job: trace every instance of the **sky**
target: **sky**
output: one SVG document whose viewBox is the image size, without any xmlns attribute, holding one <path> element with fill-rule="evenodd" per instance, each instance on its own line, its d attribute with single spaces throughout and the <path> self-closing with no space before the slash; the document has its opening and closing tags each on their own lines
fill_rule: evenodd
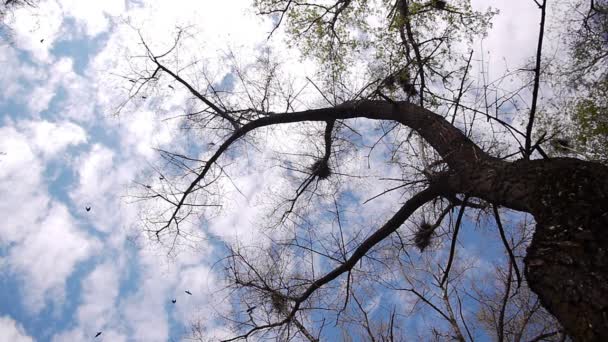
<svg viewBox="0 0 608 342">
<path fill-rule="evenodd" d="M 222 289 L 222 277 L 215 263 L 224 251 L 220 242 L 253 239 L 260 232 L 251 225 L 260 215 L 261 196 L 268 189 L 262 181 L 278 175 L 264 165 L 235 154 L 233 180 L 237 187 L 226 186 L 225 210 L 211 219 L 192 222 L 192 229 L 201 235 L 174 253 L 141 235 L 143 217 L 151 208 L 134 199 L 164 165 L 156 148 L 193 148 L 203 155 L 211 149 L 213 137 L 183 135 L 178 120 L 166 120 L 189 105 L 187 91 L 162 87 L 118 110 L 131 85 L 124 76 L 130 74 L 134 56 L 142 53 L 139 34 L 158 51 L 171 44 L 179 27 L 188 27 L 186 55 L 204 60 L 204 69 L 217 87 L 230 87 L 236 76 L 227 60 L 231 51 L 238 52 L 237 61 L 247 68 L 267 43 L 278 48 L 287 73 L 301 83 L 316 68 L 308 61 L 299 61 L 297 52 L 286 48 L 281 31 L 269 43 L 266 39 L 272 23 L 256 15 L 247 0 L 213 1 L 115 0 L 101 1 L 51 0 L 41 2 L 37 8 L 20 10 L 10 20 L 12 31 L 9 44 L 5 31 L 0 49 L 0 224 L 0 341 L 92 341 L 98 331 L 104 341 L 180 341 L 192 322 L 198 319 L 212 320 L 230 305 L 216 294 Z M 534 55 L 538 17 L 532 1 L 477 1 L 473 3 L 480 9 L 490 4 L 501 10 L 480 51 L 491 51 L 486 60 L 492 73 L 500 75 L 507 59 L 511 66 L 520 65 Z M 208 336 L 222 335 L 223 326 L 211 322 Z M 289 149 L 299 142 L 293 141 L 272 147 Z M 289 133 L 271 132 L 279 142 Z M 380 208 L 391 203 L 389 198 L 374 205 Z M 160 180 L 150 186 L 164 186 Z"/>
</svg>

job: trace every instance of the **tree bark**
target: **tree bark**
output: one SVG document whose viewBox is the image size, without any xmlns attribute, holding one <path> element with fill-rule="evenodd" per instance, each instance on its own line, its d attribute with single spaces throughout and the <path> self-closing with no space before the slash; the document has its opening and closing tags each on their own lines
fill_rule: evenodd
<svg viewBox="0 0 608 342">
<path fill-rule="evenodd" d="M 525 273 L 529 286 L 539 297 L 542 305 L 559 320 L 569 334 L 577 341 L 608 341 L 608 168 L 603 165 L 570 158 L 556 158 L 543 160 L 520 160 L 510 163 L 494 161 L 478 164 L 484 168 L 454 174 L 453 191 L 464 192 L 503 206 L 531 213 L 536 220 L 536 228 L 525 258 Z"/>
<path fill-rule="evenodd" d="M 542 305 L 557 317 L 568 333 L 577 340 L 586 341 L 608 341 L 608 173 L 605 166 L 573 159 L 548 160 L 545 164 L 546 177 L 537 179 L 534 191 L 539 199 L 532 211 L 537 223 L 532 242 L 528 248 L 525 260 L 525 272 L 530 288 L 539 295 Z"/>
</svg>

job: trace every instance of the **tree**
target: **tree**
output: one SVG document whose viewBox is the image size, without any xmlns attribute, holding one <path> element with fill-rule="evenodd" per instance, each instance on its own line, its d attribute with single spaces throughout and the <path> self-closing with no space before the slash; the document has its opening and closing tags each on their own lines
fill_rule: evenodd
<svg viewBox="0 0 608 342">
<path fill-rule="evenodd" d="M 496 274 L 503 289 L 490 293 L 480 288 L 475 298 L 482 299 L 478 321 L 494 327 L 498 340 L 522 335 L 535 313 L 547 309 L 574 340 L 599 341 L 608 336 L 608 233 L 608 167 L 599 163 L 565 157 L 551 158 L 546 154 L 547 138 L 535 130 L 542 73 L 542 50 L 547 2 L 538 3 L 541 25 L 531 81 L 514 93 L 531 98 L 529 108 L 518 108 L 511 90 L 496 89 L 496 101 L 474 101 L 475 95 L 489 88 L 471 89 L 470 70 L 473 53 L 467 47 L 489 27 L 493 12 L 474 12 L 467 1 L 374 1 L 339 0 L 300 3 L 289 0 L 257 0 L 256 5 L 260 12 L 273 18 L 276 29 L 284 24 L 304 53 L 324 66 L 317 76 L 321 82 L 309 81 L 327 104 L 303 105 L 293 84 L 280 79 L 280 66 L 267 49 L 254 65 L 239 69 L 235 56 L 231 55 L 238 84 L 231 89 L 221 88 L 205 69 L 187 69 L 196 63 L 173 62 L 185 39 L 181 30 L 173 46 L 158 54 L 142 39 L 145 56 L 133 58 L 136 74 L 127 75 L 132 102 L 162 89 L 181 87 L 191 94 L 190 111 L 181 117 L 183 128 L 196 132 L 210 149 L 201 156 L 160 150 L 168 165 L 159 175 L 159 186 L 143 185 L 141 197 L 156 200 L 163 205 L 144 225 L 151 237 L 173 248 L 178 241 L 192 238 L 198 224 L 217 213 L 222 199 L 220 181 L 230 176 L 226 170 L 245 146 L 261 144 L 271 127 L 287 126 L 304 142 L 275 157 L 288 184 L 272 179 L 276 196 L 266 224 L 276 232 L 266 246 L 249 246 L 244 242 L 228 245 L 224 266 L 234 309 L 229 319 L 236 336 L 227 340 L 245 339 L 254 335 L 288 339 L 296 335 L 312 341 L 319 340 L 328 323 L 324 313 L 333 311 L 336 324 L 343 328 L 354 327 L 368 339 L 399 340 L 403 313 L 392 307 L 383 318 L 374 318 L 368 305 L 378 293 L 388 290 L 412 294 L 439 318 L 431 332 L 435 339 L 474 339 L 461 303 L 466 265 L 454 258 L 465 211 L 494 219 L 508 256 Z M 378 197 L 399 191 L 404 201 L 394 204 L 392 216 L 382 222 L 347 208 L 353 203 L 349 182 L 362 186 L 364 182 L 390 181 Z M 503 209 L 531 214 L 535 223 L 524 256 L 513 252 L 525 248 L 520 236 L 509 241 L 501 223 Z M 370 154 L 384 144 L 378 158 L 386 163 L 387 176 L 355 172 L 350 161 L 358 149 L 367 149 Z M 525 113 L 525 131 L 517 128 L 511 116 L 500 112 L 507 101 Z M 565 337 L 564 332 L 550 323 L 537 329 L 535 340 Z M 434 258 L 421 275 L 409 255 L 416 245 L 422 252 L 422 258 Z M 504 322 L 514 304 L 523 310 L 523 323 Z M 523 256 L 524 280 L 516 297 L 511 291 Z M 448 262 L 439 262 L 441 246 L 446 247 Z M 285 192 L 290 183 L 296 188 Z"/>
<path fill-rule="evenodd" d="M 608 90 L 608 75 L 605 67 L 608 56 L 608 4 L 604 1 L 584 1 L 576 3 L 569 9 L 572 13 L 576 13 L 568 25 L 568 34 L 565 39 L 569 52 L 565 64 L 560 64 L 560 70 L 555 71 L 557 83 L 561 85 L 564 100 L 561 104 L 568 113 L 567 117 L 558 119 L 550 115 L 543 115 L 542 123 L 548 135 L 556 137 L 553 144 L 554 155 L 572 155 L 587 159 L 604 163 L 608 162 L 608 128 L 606 120 L 608 112 L 608 104 L 605 96 Z"/>
<path fill-rule="evenodd" d="M 604 1 L 590 1 L 589 8 L 578 22 L 578 27 L 570 41 L 573 58 L 573 64 L 567 74 L 571 80 L 576 80 L 575 84 L 584 91 L 585 96 L 574 101 L 571 115 L 575 126 L 576 147 L 584 151 L 593 159 L 606 163 L 608 159 L 608 152 L 606 148 L 608 144 L 608 123 L 606 119 L 608 112 L 608 103 L 605 96 L 608 91 L 608 74 L 605 66 L 608 55 L 608 3 Z M 591 77 L 587 76 L 595 74 Z"/>
</svg>

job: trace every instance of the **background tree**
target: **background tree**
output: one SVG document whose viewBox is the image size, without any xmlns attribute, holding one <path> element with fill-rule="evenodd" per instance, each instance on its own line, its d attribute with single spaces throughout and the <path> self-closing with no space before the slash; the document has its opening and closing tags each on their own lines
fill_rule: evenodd
<svg viewBox="0 0 608 342">
<path fill-rule="evenodd" d="M 426 338 L 468 340 L 489 334 L 501 339 L 564 339 L 567 334 L 578 340 L 600 340 L 608 335 L 608 236 L 605 229 L 608 218 L 608 169 L 602 164 L 571 158 L 550 158 L 546 151 L 547 139 L 536 131 L 535 120 L 543 104 L 538 101 L 542 74 L 542 56 L 546 2 L 537 3 L 541 22 L 532 80 L 517 91 L 498 92 L 493 103 L 470 85 L 471 43 L 486 33 L 493 12 L 473 12 L 468 1 L 361 1 L 351 0 L 296 2 L 289 0 L 260 0 L 255 3 L 261 13 L 272 17 L 276 29 L 284 25 L 305 54 L 322 65 L 317 76 L 307 81 L 321 96 L 316 102 L 303 102 L 299 88 L 285 76 L 280 64 L 266 49 L 254 64 L 241 68 L 235 55 L 228 54 L 235 74 L 232 86 L 219 82 L 199 63 L 179 60 L 179 51 L 187 44 L 187 31 L 180 31 L 173 46 L 158 52 L 142 38 L 143 55 L 132 59 L 134 73 L 127 76 L 130 101 L 178 89 L 189 91 L 191 111 L 180 116 L 183 126 L 197 138 L 201 152 L 160 150 L 167 163 L 152 184 L 142 184 L 142 198 L 156 200 L 154 209 L 144 224 L 146 233 L 172 250 L 180 242 L 191 242 L 208 222 L 217 215 L 230 179 L 231 166 L 243 161 L 237 157 L 271 144 L 272 150 L 249 158 L 250 168 L 275 166 L 262 204 L 269 210 L 260 225 L 269 237 L 262 243 L 239 241 L 227 245 L 223 265 L 232 309 L 225 317 L 234 335 L 226 340 L 273 337 L 284 341 L 296 336 L 313 341 L 336 336 L 335 325 L 347 337 L 357 333 L 371 340 L 399 340 L 408 332 L 408 314 L 417 310 L 434 316 Z M 492 234 L 481 235 L 482 242 L 498 241 L 508 254 L 494 270 L 496 290 L 474 287 L 468 271 L 475 263 L 457 255 L 467 253 L 458 234 L 470 228 L 476 215 L 480 226 L 497 226 Z M 534 227 L 509 236 L 503 228 L 501 211 L 508 209 L 531 214 L 518 214 L 522 220 L 534 219 Z M 529 107 L 516 107 L 520 113 L 504 113 L 502 103 L 515 103 L 514 96 L 530 96 Z M 416 301 L 413 309 L 395 305 L 396 299 Z M 513 119 L 524 116 L 526 129 L 516 127 Z M 549 319 L 543 308 L 556 317 L 563 329 Z M 388 208 L 390 215 L 375 214 L 378 207 Z M 370 194 L 367 199 L 356 197 L 361 193 Z"/>
<path fill-rule="evenodd" d="M 568 23 L 564 41 L 570 52 L 564 56 L 564 60 L 554 72 L 555 83 L 554 87 L 563 95 L 559 106 L 566 109 L 568 115 L 554 115 L 554 113 L 544 113 L 542 120 L 543 132 L 554 138 L 550 147 L 550 151 L 557 155 L 575 156 L 604 163 L 608 162 L 608 104 L 605 99 L 608 92 L 608 72 L 606 68 L 608 55 L 608 3 L 604 1 L 580 1 L 573 4 L 567 9 L 573 15 Z"/>
</svg>

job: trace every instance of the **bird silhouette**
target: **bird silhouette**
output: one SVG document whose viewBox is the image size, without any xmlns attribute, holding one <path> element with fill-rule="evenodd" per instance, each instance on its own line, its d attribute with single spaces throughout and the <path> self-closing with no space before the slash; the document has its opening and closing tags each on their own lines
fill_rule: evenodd
<svg viewBox="0 0 608 342">
<path fill-rule="evenodd" d="M 98 333 L 95 335 L 95 338 L 99 337 L 102 333 L 101 331 L 100 332 L 96 332 Z"/>
<path fill-rule="evenodd" d="M 184 292 L 188 294 L 188 295 L 192 295 L 193 294 L 189 291 L 187 290 Z"/>
<path fill-rule="evenodd" d="M 44 39 L 42 39 L 41 38 L 40 43 L 43 43 L 44 41 Z"/>
<path fill-rule="evenodd" d="M 172 299 L 172 303 L 175 304 L 176 303 L 176 299 Z"/>
<path fill-rule="evenodd" d="M 168 85 L 168 87 L 174 90 L 176 89 L 171 85 Z"/>
<path fill-rule="evenodd" d="M 86 206 L 85 209 L 88 213 L 91 209 L 91 207 L 90 206 Z"/>
</svg>

